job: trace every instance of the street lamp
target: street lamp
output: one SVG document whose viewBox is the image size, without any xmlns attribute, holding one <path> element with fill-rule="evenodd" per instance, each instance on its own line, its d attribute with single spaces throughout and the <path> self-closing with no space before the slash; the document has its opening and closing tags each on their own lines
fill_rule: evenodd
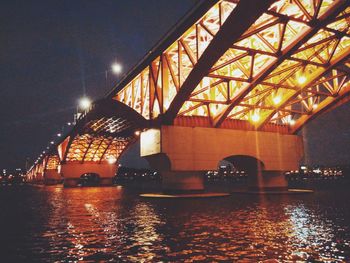
<svg viewBox="0 0 350 263">
<path fill-rule="evenodd" d="M 85 97 L 84 97 L 80 99 L 79 104 L 80 109 L 84 110 L 85 111 L 89 109 L 91 105 L 91 100 L 89 98 Z"/>
<path fill-rule="evenodd" d="M 77 110 L 76 114 L 74 114 L 74 124 L 78 121 L 82 114 L 88 110 L 91 106 L 92 104 L 91 100 L 87 97 L 86 96 L 81 98 L 80 97 L 77 107 L 76 111 Z M 70 125 L 69 122 L 68 125 Z"/>
<path fill-rule="evenodd" d="M 115 164 L 117 160 L 114 156 L 109 156 L 107 159 L 108 163 L 111 164 Z"/>
<path fill-rule="evenodd" d="M 113 73 L 118 74 L 120 74 L 122 71 L 122 65 L 119 63 L 113 63 L 111 67 Z"/>
<path fill-rule="evenodd" d="M 115 74 L 116 75 L 122 74 L 121 73 L 123 69 L 122 65 L 120 63 L 116 62 L 112 64 L 110 69 L 106 70 L 105 73 L 105 78 L 106 90 L 110 89 L 109 88 L 109 84 L 108 73 L 111 72 Z"/>
</svg>

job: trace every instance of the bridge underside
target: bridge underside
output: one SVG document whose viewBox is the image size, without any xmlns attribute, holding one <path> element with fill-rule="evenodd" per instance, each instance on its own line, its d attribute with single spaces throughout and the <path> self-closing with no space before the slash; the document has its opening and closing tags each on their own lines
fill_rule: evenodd
<svg viewBox="0 0 350 263">
<path fill-rule="evenodd" d="M 62 161 L 60 166 L 60 170 L 64 178 L 64 186 L 76 186 L 82 175 L 87 174 L 95 174 L 99 176 L 100 180 L 100 185 L 110 185 L 116 174 L 120 157 L 123 153 L 137 138 L 135 132 L 144 128 L 148 125 L 147 121 L 140 115 L 132 109 L 120 103 L 116 103 L 108 99 L 95 103 L 93 108 L 77 124 L 70 136 L 58 147 L 62 157 Z"/>
<path fill-rule="evenodd" d="M 99 175 L 101 185 L 111 184 L 112 180 L 116 173 L 120 157 L 123 153 L 137 138 L 134 132 L 145 128 L 148 124 L 146 120 L 140 115 L 130 108 L 121 103 L 116 103 L 113 101 L 106 99 L 95 103 L 92 109 L 78 121 L 73 130 L 56 147 L 56 155 L 47 155 L 38 161 L 28 174 L 28 180 L 48 184 L 52 184 L 59 183 L 63 181 L 65 186 L 76 186 L 79 182 L 82 175 L 87 174 L 95 174 Z"/>
</svg>

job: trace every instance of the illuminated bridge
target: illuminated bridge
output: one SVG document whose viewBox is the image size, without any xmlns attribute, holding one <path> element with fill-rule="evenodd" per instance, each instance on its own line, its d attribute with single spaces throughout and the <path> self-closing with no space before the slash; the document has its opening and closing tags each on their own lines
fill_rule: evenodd
<svg viewBox="0 0 350 263">
<path fill-rule="evenodd" d="M 140 131 L 141 155 L 147 159 L 152 167 L 162 171 L 164 188 L 169 189 L 203 189 L 201 171 L 217 168 L 219 160 L 226 159 L 236 165 L 263 175 L 252 183 L 262 187 L 281 187 L 286 185 L 281 172 L 296 169 L 303 154 L 302 138 L 296 134 L 304 125 L 322 113 L 329 111 L 349 101 L 350 87 L 349 77 L 350 69 L 350 13 L 349 0 L 282 0 L 276 1 L 246 0 L 223 0 L 218 1 L 203 1 L 193 10 L 135 67 L 123 78 L 107 97 L 97 102 L 78 122 L 70 134 L 36 163 L 28 173 L 29 180 L 47 180 L 63 177 L 67 186 L 74 186 L 82 173 L 91 172 L 100 174 L 103 184 L 109 184 L 116 171 L 119 158 L 131 143 L 139 139 L 134 131 Z M 57 171 L 53 177 L 51 170 Z"/>
</svg>

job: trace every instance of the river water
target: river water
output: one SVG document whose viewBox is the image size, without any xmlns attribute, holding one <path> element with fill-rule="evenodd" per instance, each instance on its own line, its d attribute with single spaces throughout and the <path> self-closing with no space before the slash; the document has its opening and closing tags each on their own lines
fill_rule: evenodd
<svg viewBox="0 0 350 263">
<path fill-rule="evenodd" d="M 278 195 L 262 196 L 238 194 L 223 198 L 174 200 L 153 200 L 139 198 L 136 191 L 123 187 L 86 188 L 64 189 L 60 187 L 39 187 L 24 186 L 20 187 L 0 187 L 0 262 L 63 262 L 83 260 L 89 262 L 99 261 L 128 262 L 256 262 L 274 259 L 283 262 L 350 262 L 350 214 L 349 201 L 350 194 L 346 191 L 321 191 L 311 194 L 282 196 Z"/>
</svg>

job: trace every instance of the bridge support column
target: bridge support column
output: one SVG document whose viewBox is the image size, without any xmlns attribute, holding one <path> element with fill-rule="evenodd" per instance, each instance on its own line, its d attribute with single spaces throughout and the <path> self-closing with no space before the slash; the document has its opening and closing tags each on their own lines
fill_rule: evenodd
<svg viewBox="0 0 350 263">
<path fill-rule="evenodd" d="M 286 190 L 288 187 L 288 182 L 285 176 L 285 172 L 283 171 L 258 171 L 258 173 L 254 176 L 249 176 L 248 181 L 249 181 L 248 186 L 250 189 L 255 190 Z"/>
<path fill-rule="evenodd" d="M 79 185 L 80 179 L 81 178 L 64 178 L 63 185 L 63 186 L 69 188 L 73 187 L 77 187 Z"/>
<path fill-rule="evenodd" d="M 232 161 L 233 165 L 247 170 L 250 177 L 250 186 L 257 188 L 287 188 L 287 182 L 284 177 L 283 171 L 296 170 L 303 155 L 303 147 L 301 137 L 295 135 L 283 134 L 273 132 L 251 131 L 215 128 L 169 126 L 162 126 L 158 129 L 150 129 L 141 133 L 141 156 L 146 158 L 152 167 L 157 169 L 163 174 L 164 180 L 163 179 L 164 188 L 177 188 L 181 190 L 203 189 L 199 175 L 202 171 L 216 170 L 220 161 L 223 160 Z"/>
<path fill-rule="evenodd" d="M 113 185 L 113 181 L 114 177 L 115 176 L 108 178 L 100 178 L 100 186 L 109 186 Z"/>
<path fill-rule="evenodd" d="M 200 191 L 204 190 L 204 181 L 203 174 L 202 172 L 194 171 L 165 171 L 161 172 L 163 182 L 162 180 L 163 191 L 166 192 L 171 192 L 192 191 Z"/>
<path fill-rule="evenodd" d="M 100 164 L 96 163 L 67 163 L 65 164 L 61 164 L 61 172 L 64 178 L 64 187 L 74 187 L 78 186 L 80 179 L 83 174 L 92 173 L 99 175 L 100 181 L 100 186 L 107 186 L 113 184 L 113 178 L 115 177 L 118 166 L 115 164 L 110 164 L 104 163 Z"/>
<path fill-rule="evenodd" d="M 32 183 L 38 184 L 42 184 L 43 182 L 43 173 L 41 172 L 37 172 L 35 178 L 34 177 L 34 182 Z"/>
<path fill-rule="evenodd" d="M 47 185 L 53 185 L 62 183 L 62 178 L 58 170 L 54 169 L 49 169 L 44 172 L 44 184 Z"/>
</svg>

